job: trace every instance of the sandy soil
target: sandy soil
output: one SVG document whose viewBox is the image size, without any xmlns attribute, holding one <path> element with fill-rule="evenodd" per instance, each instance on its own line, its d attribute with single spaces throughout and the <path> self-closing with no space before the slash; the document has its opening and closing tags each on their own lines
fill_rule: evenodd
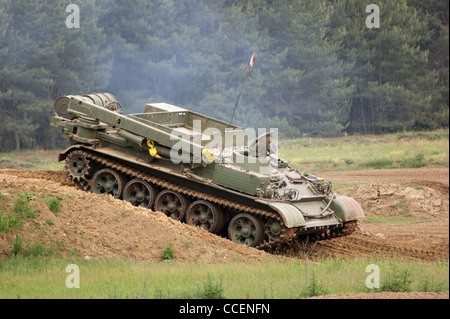
<svg viewBox="0 0 450 319">
<path fill-rule="evenodd" d="M 152 262 L 161 262 L 160 254 L 169 241 L 174 244 L 176 259 L 185 262 L 225 263 L 238 261 L 257 262 L 263 260 L 280 258 L 267 253 L 239 245 L 196 228 L 169 219 L 163 214 L 135 207 L 128 203 L 105 196 L 88 193 L 76 189 L 63 170 L 22 170 L 0 169 L 0 192 L 6 197 L 0 201 L 0 213 L 10 211 L 18 193 L 33 193 L 35 197 L 32 203 L 38 214 L 35 218 L 26 221 L 18 233 L 24 240 L 24 246 L 39 241 L 59 249 L 63 255 L 78 254 L 86 258 L 99 259 L 122 259 Z M 349 236 L 322 241 L 315 244 L 311 257 L 333 256 L 348 257 L 368 257 L 380 254 L 387 256 L 399 256 L 421 261 L 449 260 L 449 171 L 446 167 L 413 169 L 325 172 L 315 174 L 335 183 L 357 185 L 350 188 L 342 188 L 337 192 L 353 197 L 361 204 L 368 218 L 362 221 L 358 229 Z M 449 298 L 448 293 L 426 294 L 417 293 L 407 294 L 377 293 L 333 296 L 324 296 L 320 298 L 397 298 Z M 17 232 L 0 234 L 0 258 L 9 255 Z M 44 202 L 50 196 L 62 196 L 60 213 L 52 213 Z M 302 255 L 302 248 L 297 242 L 282 250 L 283 255 L 297 257 Z"/>
<path fill-rule="evenodd" d="M 133 206 L 127 202 L 115 199 L 111 196 L 106 196 L 83 192 L 75 188 L 63 170 L 0 170 L 0 178 L 1 192 L 6 198 L 0 201 L 0 212 L 10 212 L 18 194 L 34 194 L 33 207 L 38 214 L 35 218 L 26 220 L 19 232 L 0 234 L 0 258 L 7 256 L 11 252 L 14 239 L 17 234 L 24 240 L 24 247 L 38 240 L 50 247 L 57 247 L 62 255 L 78 254 L 86 258 L 97 259 L 122 259 L 152 262 L 161 261 L 160 254 L 169 243 L 173 244 L 177 260 L 189 262 L 232 262 L 245 260 L 249 262 L 276 257 L 262 251 L 238 245 L 200 229 L 167 218 L 164 214 Z M 62 197 L 60 213 L 52 213 L 45 203 L 45 198 Z"/>
<path fill-rule="evenodd" d="M 350 236 L 319 243 L 317 253 L 333 255 L 350 255 L 367 256 L 375 254 L 393 255 L 402 256 L 425 261 L 435 261 L 448 259 L 449 255 L 449 170 L 441 168 L 422 168 L 414 169 L 374 170 L 364 171 L 328 172 L 321 175 L 332 182 L 347 183 L 357 183 L 357 187 L 339 189 L 339 193 L 353 197 L 360 203 L 368 217 L 360 223 L 359 230 Z"/>
</svg>

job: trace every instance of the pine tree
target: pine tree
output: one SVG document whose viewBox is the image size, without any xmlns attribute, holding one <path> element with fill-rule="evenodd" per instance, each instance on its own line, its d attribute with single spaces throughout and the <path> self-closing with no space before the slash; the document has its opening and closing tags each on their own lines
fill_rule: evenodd
<svg viewBox="0 0 450 319">
<path fill-rule="evenodd" d="M 353 68 L 348 70 L 348 74 L 356 88 L 355 93 L 352 98 L 349 133 L 377 133 L 423 128 L 423 120 L 430 116 L 437 82 L 437 72 L 428 67 L 429 52 L 419 45 L 429 40 L 428 24 L 420 18 L 416 10 L 408 5 L 407 0 L 395 1 L 383 1 L 379 3 L 380 13 L 380 28 L 366 28 L 365 21 L 368 14 L 364 11 L 366 4 L 353 0 L 342 0 L 334 2 L 335 9 L 328 37 L 333 41 L 342 41 L 342 46 L 339 52 L 339 58 L 352 64 Z"/>
<path fill-rule="evenodd" d="M 2 123 L 0 127 L 0 151 L 14 149 L 44 147 L 54 148 L 61 145 L 57 138 L 59 133 L 49 125 L 54 100 L 61 95 L 87 93 L 93 90 L 100 90 L 106 86 L 109 77 L 107 63 L 102 62 L 106 50 L 103 33 L 96 25 L 98 13 L 94 1 L 88 0 L 79 2 L 81 25 L 79 29 L 67 29 L 66 20 L 65 4 L 55 0 L 40 2 L 33 5 L 24 0 L 2 0 L 0 8 L 0 41 L 2 45 L 0 51 L 0 111 L 2 115 Z"/>
</svg>

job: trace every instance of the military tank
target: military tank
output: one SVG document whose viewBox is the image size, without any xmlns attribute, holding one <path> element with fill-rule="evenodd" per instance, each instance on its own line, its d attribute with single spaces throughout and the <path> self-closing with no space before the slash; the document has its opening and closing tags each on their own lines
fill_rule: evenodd
<svg viewBox="0 0 450 319">
<path fill-rule="evenodd" d="M 62 96 L 55 101 L 51 125 L 60 129 L 70 142 L 70 147 L 59 154 L 59 161 L 64 161 L 69 176 L 80 189 L 90 192 L 109 195 L 152 210 L 162 212 L 169 217 L 206 230 L 240 244 L 266 249 L 306 236 L 318 240 L 351 234 L 364 214 L 362 208 L 353 198 L 334 193 L 331 183 L 317 176 L 296 170 L 286 161 L 277 156 L 274 140 L 276 131 L 263 132 L 257 136 L 249 130 L 189 110 L 165 103 L 146 104 L 143 113 L 123 114 L 122 106 L 111 93 L 93 93 L 91 94 Z"/>
</svg>

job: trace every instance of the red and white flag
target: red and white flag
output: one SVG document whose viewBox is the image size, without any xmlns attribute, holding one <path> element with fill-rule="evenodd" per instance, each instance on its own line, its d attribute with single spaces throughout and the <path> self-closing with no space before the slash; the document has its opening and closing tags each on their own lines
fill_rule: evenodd
<svg viewBox="0 0 450 319">
<path fill-rule="evenodd" d="M 249 66 L 249 70 L 251 70 L 255 61 L 255 54 L 253 54 L 250 60 Z"/>
</svg>

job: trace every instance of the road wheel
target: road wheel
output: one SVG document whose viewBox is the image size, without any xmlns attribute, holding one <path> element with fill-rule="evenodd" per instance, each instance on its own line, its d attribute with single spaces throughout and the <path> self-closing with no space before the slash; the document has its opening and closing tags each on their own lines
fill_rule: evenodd
<svg viewBox="0 0 450 319">
<path fill-rule="evenodd" d="M 154 203 L 156 195 L 156 191 L 154 186 L 143 180 L 139 179 L 133 179 L 126 184 L 124 188 L 123 195 L 123 199 L 129 202 L 135 206 L 141 206 L 147 208 L 151 208 Z"/>
<path fill-rule="evenodd" d="M 228 233 L 229 239 L 236 243 L 241 244 L 253 247 L 257 246 L 261 244 L 264 237 L 264 227 L 261 221 L 258 217 L 251 215 L 247 213 L 242 213 L 233 217 L 229 224 Z"/>
<path fill-rule="evenodd" d="M 225 223 L 225 217 L 223 213 L 220 208 L 209 202 L 204 200 L 196 200 L 188 207 L 186 215 L 186 223 L 195 226 L 200 227 L 212 233 L 217 233 L 221 231 Z"/>
<path fill-rule="evenodd" d="M 188 205 L 186 198 L 181 194 L 175 191 L 167 189 L 159 193 L 155 200 L 155 210 L 162 212 L 169 217 L 173 219 L 183 221 L 185 216 L 186 209 Z"/>
<path fill-rule="evenodd" d="M 265 229 L 266 242 L 271 242 L 279 239 L 280 236 L 282 231 L 282 227 L 279 221 L 273 218 L 269 218 L 264 225 Z"/>
<path fill-rule="evenodd" d="M 98 194 L 112 195 L 116 198 L 120 198 L 125 184 L 125 180 L 121 174 L 112 169 L 106 168 L 102 169 L 95 173 L 92 180 L 91 191 Z"/>
</svg>

